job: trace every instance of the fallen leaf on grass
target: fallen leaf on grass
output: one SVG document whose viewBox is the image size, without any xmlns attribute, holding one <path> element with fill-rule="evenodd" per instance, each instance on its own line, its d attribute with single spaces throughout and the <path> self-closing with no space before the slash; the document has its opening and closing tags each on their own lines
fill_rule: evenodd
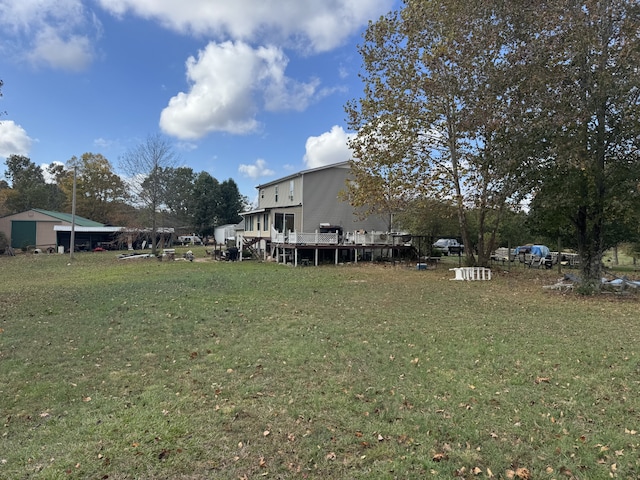
<svg viewBox="0 0 640 480">
<path fill-rule="evenodd" d="M 550 378 L 548 377 L 536 377 L 535 381 L 534 382 L 535 384 L 546 383 L 550 383 Z"/>
<path fill-rule="evenodd" d="M 435 462 L 439 462 L 447 459 L 447 455 L 444 453 L 436 453 L 432 458 L 433 461 Z"/>
<path fill-rule="evenodd" d="M 511 480 L 515 479 L 522 480 L 531 480 L 532 478 L 530 473 L 528 469 L 526 468 L 517 468 L 515 471 L 510 469 L 506 471 L 506 477 Z"/>
<path fill-rule="evenodd" d="M 330 452 L 325 456 L 326 460 L 328 460 L 332 461 L 336 459 L 336 454 L 334 452 Z"/>
</svg>

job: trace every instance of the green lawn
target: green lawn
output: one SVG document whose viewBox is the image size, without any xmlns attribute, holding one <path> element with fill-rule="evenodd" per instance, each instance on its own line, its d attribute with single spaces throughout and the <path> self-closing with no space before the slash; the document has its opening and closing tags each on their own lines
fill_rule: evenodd
<svg viewBox="0 0 640 480">
<path fill-rule="evenodd" d="M 0 479 L 89 479 L 392 478 L 640 479 L 640 298 L 636 295 L 587 298 L 542 290 L 559 278 L 556 271 L 496 268 L 491 282 L 451 282 L 447 264 L 426 272 L 403 266 L 355 265 L 295 268 L 256 262 L 219 263 L 204 259 L 199 249 L 197 262 L 117 261 L 113 252 L 78 254 L 70 265 L 68 255 L 0 257 Z"/>
</svg>

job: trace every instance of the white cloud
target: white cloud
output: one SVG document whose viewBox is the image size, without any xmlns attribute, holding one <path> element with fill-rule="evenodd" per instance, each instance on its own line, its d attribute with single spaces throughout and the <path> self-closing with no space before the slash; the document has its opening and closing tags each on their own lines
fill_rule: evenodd
<svg viewBox="0 0 640 480">
<path fill-rule="evenodd" d="M 345 132 L 341 126 L 333 126 L 331 130 L 316 137 L 313 136 L 308 138 L 305 145 L 306 152 L 304 156 L 304 162 L 307 168 L 315 168 L 335 163 L 346 161 L 352 159 L 352 152 L 348 147 L 347 142 L 353 135 Z"/>
<path fill-rule="evenodd" d="M 46 65 L 52 68 L 75 71 L 83 70 L 92 62 L 94 54 L 92 44 L 93 38 L 100 35 L 101 27 L 96 17 L 85 9 L 81 0 L 58 0 L 54 2 L 39 0 L 0 0 L 0 26 L 5 37 L 4 46 L 0 46 L 0 54 L 18 61 L 24 57 L 36 66 Z"/>
<path fill-rule="evenodd" d="M 27 58 L 35 65 L 45 64 L 55 69 L 59 69 L 71 71 L 82 71 L 92 62 L 93 58 L 92 46 L 89 38 L 85 36 L 72 34 L 64 37 L 63 33 L 51 27 L 44 27 L 42 31 L 38 33 L 35 38 L 32 50 L 27 54 Z"/>
<path fill-rule="evenodd" d="M 292 47 L 305 51 L 317 52 L 328 51 L 344 43 L 347 38 L 356 32 L 370 20 L 388 11 L 394 6 L 394 0 L 326 0 L 318 1 L 296 0 L 190 0 L 187 7 L 184 3 L 173 0 L 99 0 L 99 4 L 106 10 L 117 16 L 122 16 L 129 12 L 144 18 L 157 20 L 166 27 L 179 32 L 211 37 L 219 40 L 230 38 L 250 42 L 287 44 Z"/>
<path fill-rule="evenodd" d="M 2 120 L 0 123 L 0 157 L 7 158 L 12 155 L 22 155 L 27 156 L 34 140 L 29 137 L 27 133 L 21 126 L 10 120 Z"/>
<path fill-rule="evenodd" d="M 186 61 L 187 78 L 192 88 L 187 92 L 180 92 L 170 100 L 168 105 L 161 113 L 160 126 L 164 132 L 182 139 L 198 139 L 213 131 L 222 131 L 235 134 L 243 134 L 255 131 L 261 126 L 255 117 L 259 107 L 259 95 L 263 95 L 262 102 L 267 110 L 304 109 L 316 94 L 317 80 L 306 84 L 297 82 L 284 76 L 288 60 L 281 50 L 275 47 L 262 47 L 255 49 L 242 42 L 226 42 L 219 44 L 211 42 L 198 54 L 198 58 L 191 57 Z"/>
<path fill-rule="evenodd" d="M 245 177 L 250 178 L 254 180 L 258 178 L 273 175 L 275 172 L 267 167 L 267 162 L 262 159 L 257 159 L 253 165 L 249 165 L 241 164 L 237 170 Z"/>
<path fill-rule="evenodd" d="M 96 147 L 105 149 L 109 148 L 113 145 L 113 141 L 100 137 L 95 139 L 94 139 L 93 143 Z"/>
</svg>

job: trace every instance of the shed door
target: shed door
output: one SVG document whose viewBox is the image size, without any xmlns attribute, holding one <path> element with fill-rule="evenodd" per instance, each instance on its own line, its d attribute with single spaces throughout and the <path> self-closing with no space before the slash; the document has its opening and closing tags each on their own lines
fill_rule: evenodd
<svg viewBox="0 0 640 480">
<path fill-rule="evenodd" d="M 12 221 L 11 236 L 11 247 L 16 248 L 21 248 L 29 246 L 36 246 L 36 221 L 18 221 L 16 220 Z"/>
</svg>

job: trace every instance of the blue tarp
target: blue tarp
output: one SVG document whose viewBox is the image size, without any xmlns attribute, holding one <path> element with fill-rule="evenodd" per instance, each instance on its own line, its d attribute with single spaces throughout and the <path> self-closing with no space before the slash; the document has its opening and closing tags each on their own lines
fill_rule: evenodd
<svg viewBox="0 0 640 480">
<path fill-rule="evenodd" d="M 541 257 L 546 257 L 550 252 L 549 248 L 543 245 L 527 245 L 525 246 L 520 246 L 515 249 L 515 254 L 517 255 L 521 253 L 529 253 L 536 256 Z"/>
</svg>

